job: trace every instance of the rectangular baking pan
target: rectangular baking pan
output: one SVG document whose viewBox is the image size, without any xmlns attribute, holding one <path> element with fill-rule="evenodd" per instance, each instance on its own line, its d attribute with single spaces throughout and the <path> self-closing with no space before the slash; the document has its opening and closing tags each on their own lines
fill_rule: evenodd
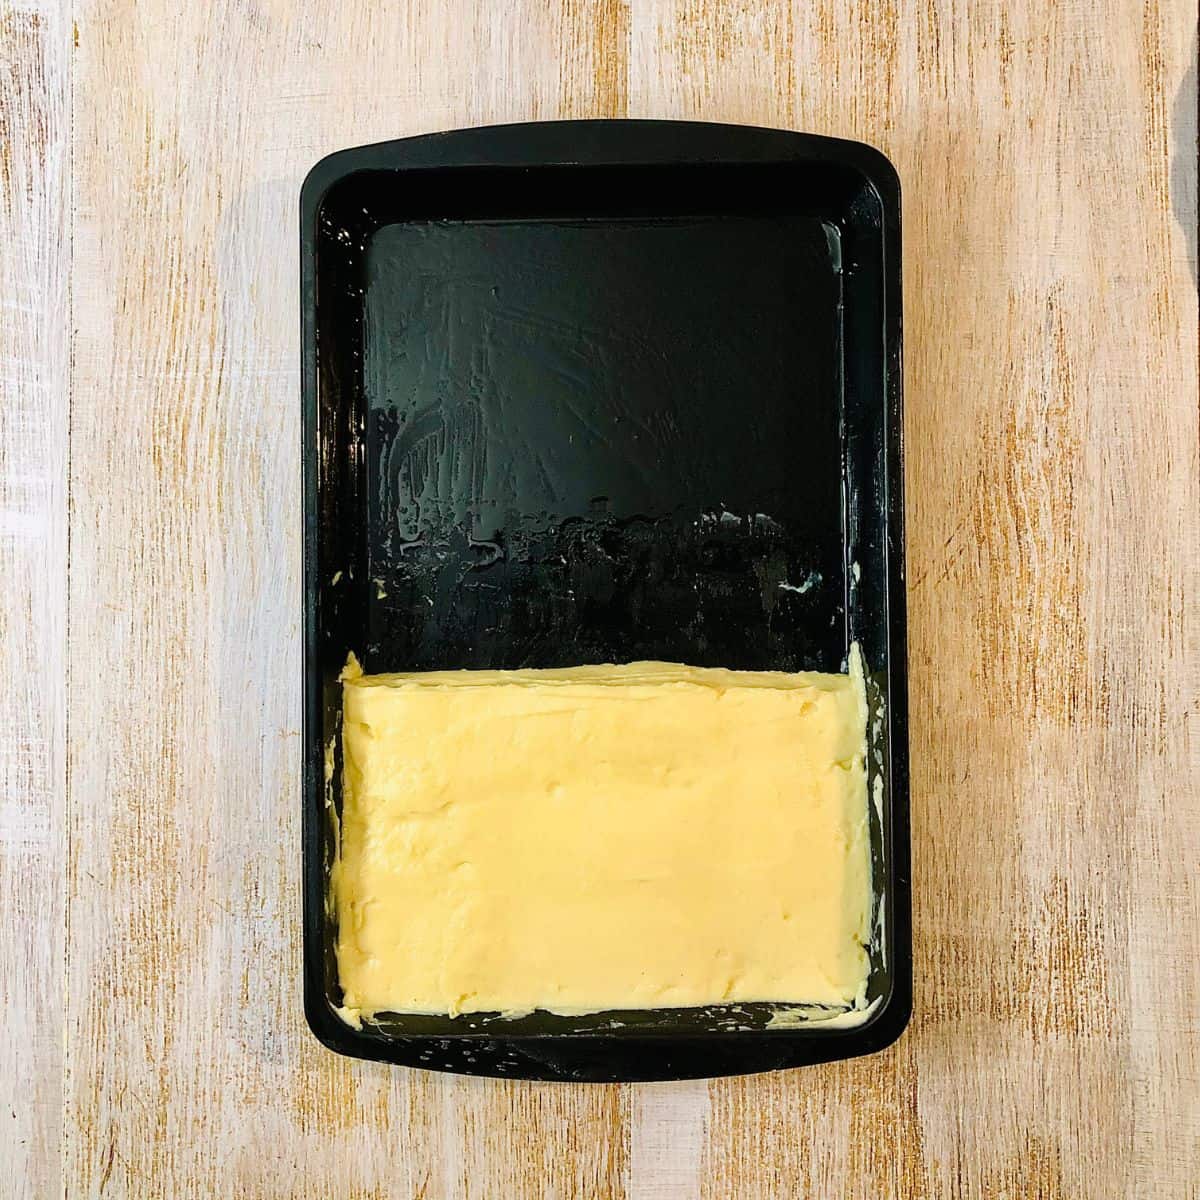
<svg viewBox="0 0 1200 1200">
<path fill-rule="evenodd" d="M 780 131 L 692 123 L 595 121 L 516 125 L 433 135 L 343 151 L 315 165 L 301 191 L 305 567 L 303 871 L 305 1010 L 316 1036 L 339 1053 L 429 1068 L 537 1079 L 630 1080 L 712 1076 L 792 1066 L 874 1052 L 899 1037 L 911 1009 L 911 969 L 901 422 L 900 184 L 888 160 L 864 144 Z M 559 666 L 651 658 L 745 669 L 842 670 L 851 641 L 865 654 L 871 706 L 871 838 L 876 894 L 867 1022 L 779 1022 L 770 1004 L 568 1016 L 392 1015 L 356 1031 L 341 1020 L 328 882 L 340 802 L 340 670 L 352 649 L 368 671 Z"/>
</svg>

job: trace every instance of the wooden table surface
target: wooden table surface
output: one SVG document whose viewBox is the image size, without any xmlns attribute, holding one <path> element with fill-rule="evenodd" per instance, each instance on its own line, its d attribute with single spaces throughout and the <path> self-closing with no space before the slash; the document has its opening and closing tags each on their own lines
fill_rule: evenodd
<svg viewBox="0 0 1200 1200">
<path fill-rule="evenodd" d="M 1198 440 L 1196 0 L 812 0 L 794 5 L 710 0 L 345 0 L 6 1 L 0 17 L 0 1195 L 137 1197 L 1153 1197 L 1200 1195 L 1200 444 Z M 311 162 L 345 145 L 492 121 L 599 116 L 685 117 L 763 124 L 866 139 L 893 157 L 905 187 L 906 404 L 916 1005 L 909 1033 L 870 1059 L 759 1077 L 655 1086 L 533 1085 L 442 1076 L 341 1060 L 317 1045 L 301 1019 L 299 897 L 301 573 L 297 192 Z"/>
</svg>

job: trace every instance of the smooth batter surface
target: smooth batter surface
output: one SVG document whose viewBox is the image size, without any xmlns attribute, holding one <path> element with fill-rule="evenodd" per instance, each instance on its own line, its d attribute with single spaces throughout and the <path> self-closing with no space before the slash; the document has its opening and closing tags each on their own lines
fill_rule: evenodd
<svg viewBox="0 0 1200 1200">
<path fill-rule="evenodd" d="M 847 1005 L 861 1000 L 866 984 L 870 886 L 865 760 L 866 710 L 861 675 L 747 673 L 646 662 L 551 671 L 463 672 L 362 676 L 354 665 L 344 674 L 344 805 L 333 885 L 340 926 L 337 956 L 348 1016 L 378 1012 L 585 1011 L 767 1001 Z"/>
</svg>

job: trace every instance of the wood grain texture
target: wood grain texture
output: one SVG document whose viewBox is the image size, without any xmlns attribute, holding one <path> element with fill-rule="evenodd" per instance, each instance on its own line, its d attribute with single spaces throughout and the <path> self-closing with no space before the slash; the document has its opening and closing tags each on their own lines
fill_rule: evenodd
<svg viewBox="0 0 1200 1200">
<path fill-rule="evenodd" d="M 59 1151 L 62 1135 L 63 906 L 65 782 L 68 380 L 68 208 L 70 61 L 69 28 L 50 2 L 0 7 L 0 681 L 0 1032 L 0 1194 L 15 1183 L 17 1196 L 59 1192 Z"/>
<path fill-rule="evenodd" d="M 1196 8 L 1193 0 L 910 0 L 753 3 L 730 0 L 546 0 L 358 2 L 82 0 L 4 9 L 0 21 L 0 305 L 0 607 L 6 687 L 0 719 L 0 988 L 9 1016 L 0 1051 L 0 1193 L 18 1196 L 509 1197 L 1194 1196 L 1200 1194 L 1200 745 L 1200 444 L 1196 262 Z M 913 1026 L 896 1048 L 866 1060 L 711 1084 L 579 1088 L 462 1079 L 349 1062 L 326 1053 L 304 1029 L 299 999 L 300 535 L 296 202 L 302 174 L 322 154 L 345 145 L 482 122 L 597 115 L 689 117 L 799 128 L 871 140 L 894 158 L 905 187 L 906 412 L 917 994 Z"/>
</svg>

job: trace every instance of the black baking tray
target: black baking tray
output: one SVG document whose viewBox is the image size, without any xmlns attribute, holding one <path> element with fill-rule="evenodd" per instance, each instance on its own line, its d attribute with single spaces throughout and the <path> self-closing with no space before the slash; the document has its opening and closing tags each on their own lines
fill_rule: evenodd
<svg viewBox="0 0 1200 1200">
<path fill-rule="evenodd" d="M 911 962 L 902 482 L 900 204 L 898 176 L 880 152 L 859 143 L 767 129 L 676 122 L 592 121 L 518 125 L 443 133 L 348 150 L 321 160 L 306 177 L 301 196 L 305 539 L 304 990 L 307 1019 L 320 1040 L 340 1053 L 434 1069 L 540 1079 L 641 1080 L 713 1076 L 794 1066 L 878 1051 L 902 1033 L 911 1009 Z M 865 654 L 871 709 L 872 856 L 878 892 L 867 1024 L 770 1028 L 769 1004 L 585 1016 L 392 1015 L 356 1031 L 341 1020 L 328 881 L 340 795 L 340 670 L 352 649 L 368 671 L 559 666 L 649 658 L 745 669 L 843 669 L 852 640 Z"/>
</svg>

